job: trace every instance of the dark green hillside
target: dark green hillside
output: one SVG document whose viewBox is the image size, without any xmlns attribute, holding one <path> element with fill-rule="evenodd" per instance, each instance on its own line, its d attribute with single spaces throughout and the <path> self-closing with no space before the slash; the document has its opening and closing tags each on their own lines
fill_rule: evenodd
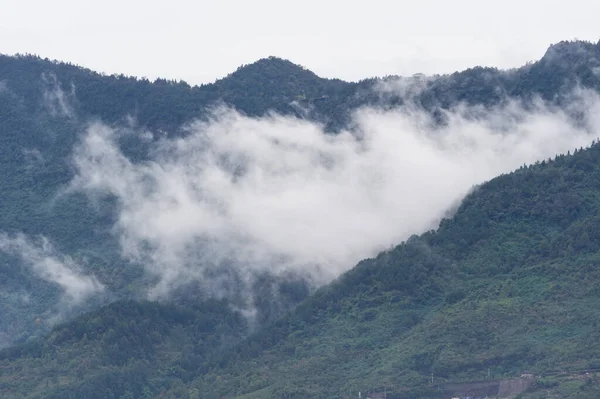
<svg viewBox="0 0 600 399">
<path fill-rule="evenodd" d="M 118 243 L 109 231 L 115 220 L 114 205 L 109 201 L 93 205 L 82 195 L 60 195 L 72 177 L 71 153 L 90 118 L 118 125 L 127 123 L 127 116 L 133 116 L 137 126 L 155 131 L 164 130 L 175 135 L 181 125 L 203 115 L 208 106 L 223 102 L 251 115 L 262 115 L 272 108 L 284 112 L 293 112 L 288 103 L 304 92 L 312 96 L 322 95 L 320 87 L 328 87 L 329 82 L 288 61 L 272 58 L 241 68 L 229 77 L 210 85 L 192 87 L 182 82 L 168 82 L 160 79 L 155 82 L 123 76 L 106 76 L 73 65 L 43 60 L 32 56 L 0 57 L 0 205 L 0 231 L 10 234 L 23 233 L 33 237 L 44 235 L 55 245 L 58 251 L 68 254 L 85 267 L 91 268 L 110 293 L 118 297 L 138 297 L 143 294 L 146 280 L 142 275 L 142 265 L 129 265 L 119 258 Z M 46 324 L 36 325 L 33 321 L 38 317 L 45 319 L 51 317 L 60 294 L 56 287 L 32 275 L 31 270 L 20 266 L 19 260 L 0 253 L 0 290 L 1 294 L 0 346 L 45 331 Z M 131 136 L 124 144 L 129 154 L 135 158 L 144 156 L 144 143 Z M 252 90 L 262 85 L 261 80 L 268 82 L 266 91 Z M 23 295 L 28 297 L 27 305 L 21 302 Z M 334 85 L 347 85 L 339 80 Z"/>
<path fill-rule="evenodd" d="M 47 95 L 58 88 L 62 90 L 67 103 L 78 118 L 97 117 L 108 123 L 123 123 L 128 116 L 135 118 L 138 126 L 175 133 L 181 125 L 205 114 L 206 109 L 218 103 L 225 103 L 248 115 L 257 116 L 273 111 L 285 114 L 298 114 L 293 102 L 314 109 L 311 117 L 331 124 L 331 128 L 340 128 L 346 122 L 350 111 L 365 104 L 394 105 L 406 100 L 397 96 L 387 97 L 371 90 L 379 82 L 392 80 L 397 77 L 366 79 L 358 83 L 345 82 L 338 79 L 325 79 L 300 66 L 276 57 L 265 58 L 244 66 L 215 83 L 192 87 L 184 82 L 158 79 L 153 82 L 123 75 L 103 75 L 84 68 L 27 55 L 12 57 L 0 55 L 0 70 L 1 94 L 10 93 L 13 101 L 23 106 L 22 113 L 47 113 Z M 446 108 L 461 103 L 492 105 L 504 100 L 506 96 L 528 98 L 537 94 L 550 101 L 559 94 L 569 92 L 575 84 L 594 89 L 600 88 L 600 77 L 597 71 L 600 64 L 600 43 L 575 41 L 552 44 L 542 59 L 509 72 L 488 67 L 476 67 L 451 74 L 427 79 L 422 91 L 418 96 L 418 102 L 427 107 L 440 106 Z M 21 119 L 16 113 L 11 119 Z"/>
<path fill-rule="evenodd" d="M 558 93 L 567 94 L 574 83 L 596 89 L 600 89 L 600 75 L 599 71 L 600 61 L 600 42 L 595 44 L 587 42 L 560 42 L 549 47 L 542 59 L 530 65 L 521 68 L 517 71 L 521 77 L 512 93 L 516 95 L 527 96 L 533 91 L 539 94 L 547 100 L 553 100 Z"/>
<path fill-rule="evenodd" d="M 296 114 L 293 104 L 304 107 L 316 107 L 318 112 L 314 116 L 322 115 L 327 121 L 340 123 L 347 117 L 348 107 L 348 100 L 354 95 L 357 85 L 336 79 L 322 79 L 310 71 L 302 68 L 288 61 L 274 57 L 270 57 L 240 68 L 225 78 L 217 81 L 215 85 L 219 90 L 225 103 L 234 104 L 239 109 L 250 115 L 263 115 L 266 110 L 277 112 L 283 114 Z"/>
<path fill-rule="evenodd" d="M 308 101 L 314 98 L 327 96 L 329 101 L 323 102 L 323 111 L 319 114 L 325 117 L 334 103 L 338 106 L 347 102 L 356 85 L 338 80 L 324 79 L 305 69 L 286 60 L 272 57 L 241 67 L 233 73 L 215 83 L 192 87 L 186 83 L 158 79 L 153 82 L 122 75 L 105 76 L 73 65 L 45 60 L 32 56 L 11 57 L 0 55 L 0 79 L 3 83 L 3 91 L 12 94 L 26 113 L 48 112 L 43 95 L 60 88 L 78 118 L 97 117 L 108 123 L 124 123 L 129 116 L 135 118 L 137 124 L 155 131 L 160 130 L 173 134 L 184 124 L 195 118 L 202 117 L 208 108 L 221 103 L 227 104 L 248 115 L 257 116 L 273 111 L 288 114 L 296 112 L 289 104 L 294 101 Z"/>
<path fill-rule="evenodd" d="M 600 316 L 597 311 L 600 302 L 600 144 L 571 156 L 564 156 L 499 177 L 481 186 L 467 197 L 454 217 L 443 221 L 438 231 L 415 237 L 374 259 L 365 260 L 332 284 L 319 290 L 287 317 L 238 346 L 225 357 L 226 363 L 199 377 L 192 386 L 214 398 L 221 394 L 253 397 L 329 397 L 387 387 L 399 397 L 415 397 L 414 389 L 429 390 L 432 372 L 435 381 L 484 379 L 489 371 L 495 378 L 519 376 L 523 370 L 542 374 L 554 370 L 577 370 L 597 367 L 600 362 Z M 173 391 L 175 398 L 187 389 Z"/>
<path fill-rule="evenodd" d="M 571 155 L 563 155 L 494 179 L 476 188 L 464 201 L 453 218 L 442 221 L 439 229 L 413 238 L 373 259 L 364 260 L 332 284 L 320 289 L 288 315 L 239 343 L 239 318 L 218 303 L 189 310 L 174 308 L 165 313 L 159 305 L 116 304 L 80 318 L 55 330 L 48 338 L 2 351 L 2 388 L 16 397 L 65 398 L 86 396 L 115 386 L 114 397 L 180 397 L 271 397 L 324 398 L 387 389 L 390 398 L 435 397 L 442 394 L 436 388 L 445 381 L 457 381 L 515 377 L 524 371 L 547 376 L 536 382 L 530 396 L 549 389 L 560 397 L 592 397 L 598 389 L 595 380 L 556 378 L 557 369 L 571 373 L 600 366 L 600 316 L 597 311 L 600 301 L 600 144 Z M 74 380 L 79 366 L 88 358 L 93 359 L 82 383 Z M 226 342 L 238 344 L 225 350 L 213 344 L 215 337 L 232 337 Z M 201 355 L 188 357 L 194 342 L 209 345 L 195 348 Z M 36 359 L 53 359 L 51 364 Z"/>
<path fill-rule="evenodd" d="M 118 398 L 128 394 L 137 397 L 152 397 L 152 393 L 160 392 L 188 381 L 201 370 L 198 366 L 206 363 L 217 354 L 239 342 L 246 331 L 246 321 L 223 302 L 211 301 L 185 307 L 144 302 L 140 303 L 127 301 L 115 303 L 80 317 L 70 323 L 56 327 L 47 338 L 0 351 L 0 390 L 3 398 L 37 395 L 49 398 Z"/>
<path fill-rule="evenodd" d="M 79 361 L 64 358 L 45 370 L 41 360 L 54 349 L 33 337 L 45 336 L 60 300 L 59 288 L 35 275 L 19 259 L 0 253 L 0 347 L 16 342 L 33 346 L 38 352 L 14 352 L 3 360 L 1 393 L 65 395 L 64 392 L 84 392 L 150 373 L 135 389 L 148 387 L 147 394 L 171 390 L 172 393 L 208 392 L 208 395 L 254 393 L 258 397 L 297 392 L 298 398 L 385 387 L 398 391 L 422 386 L 425 390 L 432 372 L 442 382 L 444 379 L 483 378 L 489 369 L 494 376 L 514 375 L 525 369 L 543 372 L 557 367 L 590 367 L 598 363 L 597 317 L 598 272 L 598 146 L 505 175 L 481 186 L 467 198 L 454 218 L 443 221 L 438 231 L 416 237 L 379 257 L 365 261 L 301 305 L 296 312 L 222 355 L 220 346 L 187 365 L 175 384 L 168 374 L 155 384 L 156 363 L 175 365 L 182 359 L 169 345 L 178 346 L 180 333 L 160 330 L 156 340 L 141 338 L 144 330 L 136 330 L 129 362 L 106 365 L 99 360 L 89 379 L 77 386 L 72 378 Z M 242 67 L 216 83 L 193 87 L 183 82 L 102 75 L 77 66 L 26 56 L 0 56 L 0 233 L 46 236 L 60 252 L 70 256 L 107 286 L 103 297 L 60 313 L 67 318 L 98 307 L 101 302 L 144 297 L 148 279 L 142 265 L 130 265 L 120 258 L 115 236 L 109 231 L 115 220 L 115 204 L 109 201 L 92 205 L 83 195 L 60 195 L 73 174 L 70 156 L 88 121 L 99 119 L 113 126 L 134 125 L 136 128 L 175 135 L 182 134 L 181 126 L 195 118 L 203 118 L 214 104 L 225 103 L 253 117 L 273 112 L 304 117 L 322 123 L 330 133 L 348 125 L 351 112 L 365 104 L 385 108 L 397 107 L 410 101 L 432 111 L 461 104 L 492 106 L 512 98 L 527 100 L 540 96 L 560 105 L 577 86 L 600 90 L 600 43 L 562 42 L 550 47 L 541 60 L 511 71 L 477 67 L 445 76 L 427 78 L 410 99 L 397 92 L 381 93 L 380 86 L 385 79 L 370 79 L 355 83 L 324 79 L 288 61 L 272 57 Z M 271 281 L 272 276 L 257 278 L 258 327 L 272 322 L 307 296 L 311 289 L 304 282 Z M 208 323 L 215 328 L 220 322 L 212 309 L 194 310 L 199 297 L 183 289 L 177 306 L 190 313 L 190 320 L 179 322 L 163 321 L 182 333 L 190 343 L 199 337 L 189 330 L 193 318 L 210 315 Z M 74 359 L 101 358 L 108 350 L 101 338 L 83 344 L 76 335 L 56 346 Z M 135 162 L 146 155 L 146 145 L 133 135 L 124 139 L 122 146 Z M 267 295 L 273 287 L 288 292 L 282 304 Z M 119 397 L 134 389 L 119 382 Z M 131 314 L 137 326 L 145 312 Z M 164 313 L 154 314 L 160 327 Z"/>
</svg>

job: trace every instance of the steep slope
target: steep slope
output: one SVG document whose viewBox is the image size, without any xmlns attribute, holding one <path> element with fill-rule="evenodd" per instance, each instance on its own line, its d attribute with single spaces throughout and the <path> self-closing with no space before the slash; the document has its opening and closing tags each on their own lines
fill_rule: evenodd
<svg viewBox="0 0 600 399">
<path fill-rule="evenodd" d="M 106 76 L 69 64 L 48 61 L 32 56 L 0 57 L 0 199 L 0 232 L 12 237 L 19 232 L 34 238 L 41 234 L 50 240 L 58 253 L 66 254 L 86 272 L 92 272 L 107 289 L 92 302 L 57 310 L 62 299 L 59 287 L 35 274 L 18 257 L 2 252 L 0 258 L 0 346 L 22 341 L 48 331 L 58 313 L 66 318 L 119 298 L 139 298 L 150 282 L 141 265 L 130 264 L 121 258 L 117 240 L 110 230 L 115 223 L 115 204 L 110 201 L 92 203 L 82 194 L 64 194 L 63 189 L 73 176 L 71 154 L 89 120 L 99 119 L 113 126 L 132 126 L 156 133 L 156 137 L 184 135 L 181 127 L 194 118 L 203 118 L 214 104 L 225 103 L 246 114 L 260 116 L 272 111 L 299 116 L 322 122 L 332 133 L 346 125 L 353 110 L 365 105 L 388 108 L 412 101 L 434 112 L 438 107 L 449 108 L 460 103 L 491 105 L 506 101 L 506 96 L 558 98 L 578 83 L 585 87 L 598 88 L 598 43 L 564 42 L 552 47 L 541 61 L 514 71 L 505 71 L 478 67 L 446 76 L 427 79 L 416 93 L 404 94 L 400 91 L 382 94 L 381 84 L 392 82 L 395 78 L 366 80 L 356 84 L 322 78 L 288 61 L 272 57 L 245 66 L 213 84 L 192 87 L 185 83 L 158 79 L 154 82 L 123 76 Z M 146 156 L 149 144 L 134 136 L 125 136 L 121 144 L 127 154 L 135 161 Z M 273 318 L 302 299 L 302 295 L 272 312 Z"/>
<path fill-rule="evenodd" d="M 67 254 L 84 267 L 93 267 L 94 273 L 106 287 L 106 292 L 117 297 L 139 297 L 148 281 L 142 274 L 142 266 L 129 264 L 120 258 L 117 239 L 109 232 L 114 222 L 115 204 L 108 201 L 91 204 L 84 195 L 62 193 L 73 176 L 71 154 L 89 120 L 98 119 L 111 124 L 129 124 L 127 117 L 132 115 L 136 126 L 156 132 L 163 130 L 175 135 L 182 124 L 203 116 L 206 108 L 221 100 L 246 113 L 263 114 L 275 103 L 263 104 L 261 98 L 276 98 L 275 102 L 285 108 L 288 100 L 274 95 L 275 86 L 288 86 L 287 96 L 297 95 L 294 88 L 298 83 L 297 92 L 316 92 L 324 80 L 289 62 L 277 59 L 265 60 L 249 66 L 254 72 L 241 69 L 230 78 L 219 81 L 217 85 L 191 87 L 186 84 L 158 80 L 154 82 L 121 76 L 104 76 L 82 68 L 28 56 L 14 57 L 0 56 L 0 234 L 6 233 L 10 239 L 20 232 L 32 238 L 41 235 L 50 239 L 57 252 Z M 1 299 L 0 347 L 46 331 L 57 312 L 64 318 L 90 308 L 95 304 L 57 310 L 61 294 L 57 286 L 36 275 L 17 257 L 0 252 L 0 295 Z M 121 144 L 134 159 L 144 157 L 147 144 L 135 137 L 126 137 Z M 274 76 L 264 75 L 272 82 L 268 92 L 259 94 L 248 87 L 260 87 L 261 72 L 278 71 Z M 244 93 L 245 99 L 238 101 L 234 93 Z M 294 76 L 306 74 L 299 82 Z M 279 64 L 283 64 L 286 69 L 279 71 Z M 35 323 L 38 318 L 45 322 Z"/>
<path fill-rule="evenodd" d="M 495 377 L 514 377 L 525 371 L 541 374 L 554 370 L 576 370 L 597 367 L 600 361 L 600 339 L 597 328 L 600 318 L 596 310 L 600 303 L 600 185 L 600 144 L 571 156 L 564 156 L 499 177 L 481 186 L 467 197 L 453 218 L 443 221 L 438 230 L 411 239 L 390 251 L 362 262 L 331 285 L 319 290 L 287 317 L 243 343 L 225 357 L 227 363 L 200 377 L 190 388 L 173 390 L 174 398 L 186 391 L 201 392 L 207 396 L 288 397 L 331 397 L 387 388 L 388 397 L 413 397 L 422 391 L 431 397 L 442 394 L 435 389 L 442 381 L 484 379 L 489 373 Z"/>
<path fill-rule="evenodd" d="M 73 382 L 72 376 L 83 355 L 91 351 L 89 331 L 85 340 L 79 339 L 83 332 L 97 328 L 94 316 L 86 316 L 60 328 L 43 342 L 2 352 L 0 366 L 3 391 L 39 398 L 103 397 L 111 385 L 115 396 L 143 393 L 149 397 L 316 397 L 336 397 L 371 391 L 387 390 L 389 398 L 444 397 L 439 387 L 446 381 L 517 377 L 524 371 L 542 375 L 556 370 L 577 370 L 595 368 L 600 364 L 600 338 L 598 334 L 600 295 L 600 144 L 594 144 L 591 148 L 560 156 L 491 180 L 472 191 L 451 219 L 444 219 L 439 229 L 411 239 L 373 259 L 364 260 L 333 283 L 317 291 L 290 314 L 228 350 L 211 352 L 212 357 L 190 362 L 179 334 L 165 334 L 154 343 L 161 348 L 178 348 L 168 357 L 139 369 L 132 367 L 155 353 L 142 344 L 151 335 L 139 330 L 139 342 L 129 340 L 127 356 L 111 356 L 111 346 L 98 346 L 97 358 L 120 363 L 111 366 L 112 378 L 92 378 L 100 372 L 92 370 L 84 383 Z M 545 380 L 535 386 L 567 393 L 561 397 L 595 397 L 596 382 L 554 386 Z M 137 315 L 123 312 L 132 327 L 143 323 Z M 164 372 L 165 363 L 179 371 L 173 375 Z M 40 359 L 55 358 L 51 366 L 43 366 Z M 209 321 L 217 325 L 209 331 L 219 331 L 219 318 Z M 110 338 L 129 339 L 128 332 Z M 51 353 L 71 353 L 70 357 L 57 357 Z M 135 385 L 114 381 L 137 381 Z M 66 333 L 70 339 L 56 339 Z"/>
</svg>

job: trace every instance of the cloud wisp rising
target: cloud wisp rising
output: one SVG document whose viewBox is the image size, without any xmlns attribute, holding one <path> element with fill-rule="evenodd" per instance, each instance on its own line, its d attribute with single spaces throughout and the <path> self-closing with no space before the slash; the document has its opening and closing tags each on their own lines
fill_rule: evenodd
<svg viewBox="0 0 600 399">
<path fill-rule="evenodd" d="M 442 126 L 436 125 L 428 113 L 415 107 L 392 111 L 362 109 L 355 113 L 353 129 L 334 135 L 325 134 L 320 125 L 308 121 L 275 115 L 259 118 L 249 118 L 229 109 L 217 110 L 210 121 L 190 123 L 184 138 L 156 140 L 148 161 L 134 162 L 122 153 L 117 143 L 120 132 L 98 123 L 90 125 L 84 138 L 73 154 L 77 173 L 70 188 L 94 196 L 114 195 L 119 202 L 119 216 L 114 231 L 119 235 L 124 258 L 143 263 L 160 280 L 150 296 L 164 295 L 175 286 L 191 279 L 203 282 L 206 290 L 216 296 L 225 295 L 231 270 L 242 280 L 249 280 L 254 272 L 303 273 L 319 282 L 326 282 L 366 258 L 399 243 L 409 236 L 435 227 L 441 217 L 476 184 L 529 163 L 590 144 L 598 135 L 600 102 L 595 94 L 580 93 L 578 106 L 584 117 L 576 124 L 562 111 L 541 103 L 525 110 L 518 102 L 512 101 L 493 109 L 461 107 L 445 112 L 447 123 Z"/>
<path fill-rule="evenodd" d="M 71 257 L 59 254 L 45 237 L 40 237 L 36 242 L 22 234 L 11 236 L 0 232 L 0 251 L 21 258 L 25 265 L 31 267 L 35 274 L 42 279 L 60 286 L 64 293 L 62 300 L 66 303 L 75 305 L 92 295 L 103 291 L 104 287 L 94 276 L 86 275 L 81 272 L 81 268 Z"/>
</svg>

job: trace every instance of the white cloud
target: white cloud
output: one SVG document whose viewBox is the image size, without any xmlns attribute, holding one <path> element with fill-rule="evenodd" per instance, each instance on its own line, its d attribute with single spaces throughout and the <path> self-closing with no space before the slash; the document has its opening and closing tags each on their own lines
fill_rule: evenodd
<svg viewBox="0 0 600 399">
<path fill-rule="evenodd" d="M 391 96 L 398 96 L 406 100 L 412 100 L 422 93 L 427 87 L 428 83 L 441 79 L 440 77 L 433 77 L 420 74 L 416 74 L 411 77 L 394 77 L 381 79 L 375 82 L 373 89 L 376 92 L 385 99 Z"/>
<path fill-rule="evenodd" d="M 95 277 L 83 274 L 79 265 L 70 257 L 59 254 L 44 236 L 35 241 L 22 234 L 11 236 L 0 232 L 0 251 L 13 255 L 18 256 L 34 271 L 36 275 L 45 280 L 59 285 L 64 293 L 63 300 L 68 303 L 75 304 L 79 303 L 90 295 L 103 291 L 104 287 Z"/>
<path fill-rule="evenodd" d="M 100 124 L 92 124 L 74 154 L 77 173 L 71 188 L 95 195 L 115 195 L 119 202 L 119 217 L 114 231 L 119 235 L 124 257 L 145 264 L 149 271 L 161 279 L 150 295 L 164 295 L 172 286 L 194 279 L 204 282 L 205 289 L 217 295 L 227 295 L 232 266 L 242 281 L 249 280 L 255 271 L 307 273 L 319 282 L 325 282 L 353 266 L 358 261 L 400 242 L 409 236 L 435 227 L 441 216 L 475 184 L 528 163 L 589 144 L 598 134 L 600 103 L 595 93 L 579 92 L 576 97 L 586 122 L 575 127 L 565 113 L 540 102 L 527 112 L 515 101 L 493 109 L 461 107 L 446 113 L 448 125 L 436 126 L 427 113 L 415 107 L 386 112 L 362 108 L 354 117 L 355 130 L 327 136 L 319 125 L 306 121 L 274 115 L 261 118 L 249 118 L 227 109 L 218 110 L 210 121 L 190 124 L 186 138 L 159 140 L 154 148 L 149 162 L 135 163 L 125 157 L 116 144 L 118 132 Z"/>
<path fill-rule="evenodd" d="M 47 85 L 43 93 L 43 97 L 44 105 L 53 116 L 62 116 L 70 118 L 73 118 L 75 114 L 72 105 L 75 99 L 75 89 L 73 85 L 71 85 L 71 89 L 69 93 L 67 93 L 62 89 L 61 85 L 56 76 L 52 73 L 47 74 L 43 72 L 42 77 L 43 82 Z"/>
</svg>

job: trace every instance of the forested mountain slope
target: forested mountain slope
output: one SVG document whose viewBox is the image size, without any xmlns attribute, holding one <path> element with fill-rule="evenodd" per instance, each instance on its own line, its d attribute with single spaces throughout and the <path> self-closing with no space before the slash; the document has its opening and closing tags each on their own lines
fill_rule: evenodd
<svg viewBox="0 0 600 399">
<path fill-rule="evenodd" d="M 24 367 L 31 372 L 22 375 L 24 384 L 15 385 L 11 378 L 4 378 L 0 386 L 3 397 L 18 397 L 34 394 L 51 394 L 57 397 L 97 397 L 101 398 L 122 397 L 127 391 L 135 393 L 135 397 L 152 397 L 152 394 L 189 380 L 199 372 L 198 364 L 203 364 L 240 341 L 246 332 L 246 320 L 223 302 L 211 301 L 184 307 L 146 302 L 121 301 L 86 314 L 65 325 L 57 326 L 46 339 L 7 349 L 3 352 L 6 368 L 2 376 L 7 377 L 13 372 L 25 372 Z M 25 363 L 19 359 L 28 359 Z"/>
<path fill-rule="evenodd" d="M 162 316 L 156 305 L 116 304 L 57 328 L 49 337 L 36 343 L 3 351 L 0 365 L 2 389 L 16 397 L 62 398 L 79 397 L 106 397 L 109 389 L 115 397 L 153 397 L 163 392 L 159 397 L 239 397 L 338 397 L 361 391 L 387 390 L 392 398 L 442 395 L 436 388 L 444 381 L 484 379 L 489 372 L 496 378 L 518 376 L 525 371 L 540 374 L 555 370 L 595 369 L 600 362 L 599 317 L 596 310 L 600 303 L 600 229 L 600 144 L 562 156 L 496 178 L 476 188 L 465 200 L 452 218 L 443 220 L 438 230 L 414 237 L 391 250 L 363 262 L 304 301 L 294 312 L 241 342 L 236 332 L 241 322 L 233 314 L 222 319 L 217 314 L 228 314 L 224 307 L 206 317 L 192 311 L 169 311 Z M 215 338 L 238 344 L 225 350 L 201 346 Z M 87 372 L 80 381 L 72 378 L 82 366 Z M 584 397 L 577 385 L 572 397 Z M 188 346 L 198 353 L 191 356 Z M 431 386 L 431 373 L 437 383 Z"/>
<path fill-rule="evenodd" d="M 438 231 L 414 238 L 377 258 L 368 260 L 306 300 L 295 312 L 275 323 L 283 314 L 304 300 L 315 287 L 295 275 L 280 281 L 267 274 L 255 280 L 256 318 L 240 319 L 227 302 L 216 302 L 190 287 L 175 293 L 172 303 L 140 304 L 127 301 L 143 299 L 152 280 L 141 265 L 130 263 L 121 257 L 118 239 L 113 233 L 116 205 L 110 198 L 96 203 L 80 193 L 64 191 L 74 175 L 72 153 L 90 121 L 99 120 L 110 126 L 153 132 L 155 138 L 184 136 L 186 123 L 209 116 L 213 108 L 224 104 L 253 117 L 275 112 L 319 122 L 331 135 L 350 125 L 352 112 L 366 105 L 385 110 L 409 104 L 433 113 L 464 104 L 487 107 L 516 99 L 530 106 L 539 96 L 551 104 L 564 105 L 577 87 L 600 90 L 600 43 L 562 42 L 550 47 L 541 60 L 510 71 L 479 67 L 445 76 L 369 79 L 356 83 L 322 78 L 288 61 L 272 57 L 247 65 L 212 84 L 192 87 L 182 82 L 102 75 L 83 68 L 30 56 L 0 56 L 0 270 L 0 348 L 18 342 L 18 347 L 2 352 L 0 391 L 18 397 L 107 397 L 106 388 L 116 383 L 112 396 L 208 394 L 315 397 L 388 387 L 396 393 L 425 388 L 431 372 L 441 379 L 480 378 L 490 369 L 496 376 L 513 375 L 524 369 L 542 371 L 558 367 L 591 367 L 597 360 L 595 331 L 597 239 L 598 146 L 493 179 L 467 197 L 454 217 L 443 221 Z M 65 303 L 60 286 L 37 273 L 10 249 L 19 245 L 46 261 L 72 262 L 98 279 L 86 281 L 98 290 L 86 301 Z M 149 143 L 131 134 L 121 139 L 122 150 L 133 160 L 146 158 Z M 96 313 L 84 315 L 46 335 L 56 322 L 96 308 Z M 71 374 L 89 359 L 84 382 L 74 382 Z M 249 331 L 274 322 L 245 341 Z M 122 358 L 110 360 L 117 351 L 124 353 Z M 114 325 L 115 335 L 101 325 Z M 125 382 L 142 375 L 133 386 Z M 19 233 L 36 240 L 27 242 Z M 215 344 L 222 336 L 227 344 Z M 201 329 L 195 320 L 205 320 Z"/>
<path fill-rule="evenodd" d="M 246 394 L 250 397 L 339 397 L 360 391 L 388 389 L 389 397 L 415 397 L 419 391 L 431 397 L 439 394 L 430 383 L 432 373 L 438 385 L 447 380 L 483 380 L 490 372 L 495 378 L 519 376 L 523 371 L 538 374 L 556 370 L 597 369 L 600 360 L 599 317 L 596 310 L 600 303 L 600 189 L 600 145 L 570 155 L 562 156 L 497 178 L 479 187 L 465 199 L 454 217 L 443 221 L 437 231 L 414 237 L 390 251 L 362 262 L 330 285 L 319 290 L 290 315 L 242 343 L 225 356 L 226 362 L 201 375 L 192 386 L 209 396 Z M 596 390 L 587 396 L 575 386 L 571 397 L 594 397 Z M 175 397 L 186 390 L 174 390 Z"/>
</svg>

